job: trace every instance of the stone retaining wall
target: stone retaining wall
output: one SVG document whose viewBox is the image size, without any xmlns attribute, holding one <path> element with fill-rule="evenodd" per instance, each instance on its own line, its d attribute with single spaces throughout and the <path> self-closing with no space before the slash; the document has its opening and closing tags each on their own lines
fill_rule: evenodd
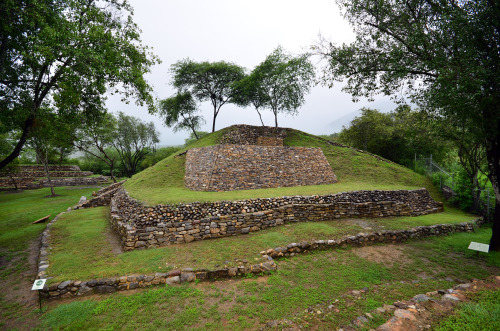
<svg viewBox="0 0 500 331">
<path fill-rule="evenodd" d="M 93 173 L 89 171 L 49 171 L 51 177 L 57 178 L 58 177 L 84 177 L 93 175 Z M 15 178 L 41 178 L 46 177 L 46 175 L 45 171 L 20 171 L 15 173 Z M 5 177 L 6 177 L 5 173 L 1 173 L 0 176 Z"/>
<path fill-rule="evenodd" d="M 438 235 L 445 235 L 456 232 L 474 232 L 475 227 L 479 227 L 484 224 L 484 220 L 480 218 L 469 222 L 445 224 L 441 224 L 430 226 L 419 226 L 411 229 L 405 230 L 382 231 L 368 234 L 360 233 L 356 235 L 345 237 L 339 240 L 321 240 L 310 242 L 291 243 L 284 247 L 279 247 L 273 248 L 260 252 L 265 258 L 270 257 L 274 259 L 282 257 L 288 257 L 314 250 L 328 249 L 342 247 L 349 245 L 358 246 L 375 244 L 380 243 L 395 243 L 405 241 L 410 239 L 414 239 Z"/>
<path fill-rule="evenodd" d="M 379 243 L 393 243 L 405 241 L 409 239 L 420 238 L 437 235 L 445 235 L 456 232 L 472 232 L 477 227 L 485 223 L 481 218 L 473 221 L 456 224 L 442 224 L 430 226 L 423 226 L 408 230 L 385 231 L 367 234 L 360 233 L 354 236 L 345 237 L 339 240 L 319 240 L 312 242 L 292 243 L 283 248 L 279 247 L 262 252 L 262 262 L 255 264 L 250 264 L 245 260 L 236 260 L 237 266 L 214 270 L 208 270 L 204 269 L 196 270 L 189 268 L 171 270 L 167 273 L 157 273 L 149 275 L 132 275 L 83 281 L 77 280 L 68 280 L 45 287 L 40 293 L 44 298 L 69 298 L 83 295 L 109 293 L 117 291 L 134 289 L 164 284 L 170 285 L 187 282 L 212 280 L 243 276 L 250 273 L 255 274 L 269 273 L 278 269 L 274 259 L 284 256 L 293 256 L 299 253 L 306 253 L 313 250 L 333 249 L 348 246 L 361 246 Z M 46 270 L 48 266 L 47 253 L 49 239 L 48 230 L 53 222 L 51 222 L 44 233 L 41 251 L 38 277 L 47 277 Z"/>
<path fill-rule="evenodd" d="M 64 171 L 66 172 L 81 171 L 81 170 L 78 165 L 49 165 L 49 171 Z M 20 171 L 28 172 L 39 171 L 44 171 L 44 166 L 42 165 L 20 165 L 19 168 Z"/>
<path fill-rule="evenodd" d="M 116 183 L 110 185 L 100 190 L 96 193 L 94 192 L 95 196 L 91 199 L 84 202 L 78 208 L 89 208 L 101 206 L 109 206 L 112 198 L 117 191 L 126 180 L 123 181 Z"/>
<path fill-rule="evenodd" d="M 191 149 L 187 152 L 185 172 L 185 186 L 193 190 L 202 191 L 226 191 L 248 189 L 284 187 L 326 184 L 334 184 L 337 179 L 321 149 L 317 148 L 246 145 L 235 145 L 227 144 Z"/>
<path fill-rule="evenodd" d="M 100 185 L 108 181 L 108 178 L 104 176 L 97 177 L 83 177 L 61 178 L 51 178 L 52 184 L 54 187 L 67 186 L 87 186 Z M 19 189 L 37 189 L 46 187 L 50 187 L 46 178 L 21 178 L 16 180 L 17 185 Z M 14 188 L 14 184 L 10 178 L 0 178 L 0 187 Z"/>
<path fill-rule="evenodd" d="M 302 196 L 260 199 L 184 204 L 176 206 L 162 205 L 147 207 L 130 197 L 124 189 L 120 187 L 111 199 L 110 218 L 111 226 L 120 236 L 124 251 L 144 248 L 164 246 L 174 243 L 180 243 L 243 234 L 293 222 L 322 221 L 343 218 L 366 218 L 396 216 L 416 216 L 443 211 L 442 203 L 434 201 L 426 189 L 386 191 L 359 191 L 320 196 Z"/>
</svg>

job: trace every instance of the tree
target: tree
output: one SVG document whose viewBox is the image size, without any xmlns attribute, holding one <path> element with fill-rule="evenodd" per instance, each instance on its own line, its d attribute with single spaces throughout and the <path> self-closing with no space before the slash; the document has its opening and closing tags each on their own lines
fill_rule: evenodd
<svg viewBox="0 0 500 331">
<path fill-rule="evenodd" d="M 198 110 L 195 101 L 190 92 L 186 91 L 187 92 L 179 92 L 174 96 L 160 101 L 159 111 L 161 116 L 164 117 L 165 124 L 169 127 L 175 126 L 173 130 L 175 132 L 182 130 L 191 130 L 195 137 L 199 139 L 197 132 L 205 121 L 201 116 L 195 114 Z"/>
<path fill-rule="evenodd" d="M 19 130 L 21 133 L 14 147 L 7 156 L 0 161 L 0 169 L 4 167 L 18 156 L 39 118 L 41 108 L 51 109 L 55 113 L 76 116 L 80 114 L 86 115 L 99 111 L 105 101 L 105 93 L 108 89 L 113 93 L 122 93 L 124 99 L 135 98 L 139 104 L 147 104 L 151 112 L 155 109 L 150 87 L 143 76 L 157 60 L 140 41 L 138 28 L 131 18 L 132 7 L 125 0 L 74 0 L 70 1 L 48 0 L 5 0 L 0 7 L 0 89 L 0 121 L 6 127 Z"/>
<path fill-rule="evenodd" d="M 306 55 L 293 56 L 284 52 L 283 48 L 278 46 L 262 63 L 258 65 L 244 81 L 244 83 L 248 87 L 244 90 L 250 101 L 259 112 L 259 109 L 269 109 L 273 112 L 275 119 L 275 126 L 278 127 L 278 122 L 277 117 L 279 112 L 284 112 L 292 114 L 296 114 L 305 101 L 304 97 L 309 91 L 315 77 L 313 64 L 311 64 Z"/>
<path fill-rule="evenodd" d="M 80 150 L 85 152 L 97 158 L 105 163 L 109 166 L 111 179 L 116 183 L 114 172 L 116 157 L 110 150 L 113 145 L 113 141 L 116 135 L 117 129 L 117 120 L 111 113 L 105 113 L 101 115 L 92 117 L 81 126 L 75 133 L 74 146 Z"/>
<path fill-rule="evenodd" d="M 232 103 L 235 92 L 233 85 L 238 81 L 244 77 L 244 69 L 236 64 L 230 63 L 224 61 L 214 62 L 203 62 L 197 63 L 189 59 L 185 59 L 177 62 L 171 66 L 171 71 L 173 75 L 172 85 L 180 90 L 188 90 L 198 101 L 210 101 L 213 107 L 213 115 L 212 132 L 214 132 L 216 120 L 222 106 L 227 103 Z"/>
<path fill-rule="evenodd" d="M 46 108 L 42 108 L 40 111 L 39 117 L 30 135 L 30 137 L 27 143 L 36 153 L 37 162 L 43 164 L 44 171 L 47 178 L 47 182 L 51 190 L 51 195 L 48 197 L 55 197 L 56 195 L 49 168 L 49 156 L 53 150 L 58 141 L 61 141 L 60 135 L 64 135 L 64 132 L 58 131 L 61 126 L 62 119 L 50 109 Z"/>
<path fill-rule="evenodd" d="M 339 135 L 339 141 L 348 145 L 371 152 L 403 165 L 410 166 L 413 162 L 415 154 L 420 155 L 428 155 L 433 154 L 433 158 L 438 161 L 443 161 L 447 154 L 447 150 L 450 144 L 435 132 L 433 127 L 429 125 L 419 112 L 411 110 L 410 106 L 398 106 L 395 110 L 388 113 L 382 113 L 376 110 L 365 108 L 361 109 L 361 115 L 352 120 L 348 127 L 344 127 Z"/>
<path fill-rule="evenodd" d="M 316 46 L 316 50 L 328 61 L 324 71 L 324 83 L 331 85 L 333 80 L 341 81 L 347 78 L 347 85 L 343 88 L 356 99 L 362 96 L 371 97 L 380 93 L 406 96 L 425 111 L 438 113 L 445 118 L 458 118 L 469 125 L 468 129 L 475 140 L 484 146 L 488 163 L 488 176 L 494 189 L 496 203 L 490 249 L 500 251 L 500 37 L 500 2 L 487 0 L 465 1 L 443 0 L 410 0 L 406 1 L 386 0 L 377 1 L 361 0 L 337 0 L 345 17 L 353 26 L 357 36 L 354 44 L 337 46 L 325 41 Z"/>
<path fill-rule="evenodd" d="M 159 142 L 159 134 L 156 129 L 153 122 L 145 123 L 136 117 L 128 116 L 121 112 L 118 113 L 116 135 L 113 140 L 112 144 L 119 154 L 123 166 L 128 177 L 132 177 L 137 171 L 138 166 L 150 152 L 154 152 L 156 144 Z"/>
</svg>

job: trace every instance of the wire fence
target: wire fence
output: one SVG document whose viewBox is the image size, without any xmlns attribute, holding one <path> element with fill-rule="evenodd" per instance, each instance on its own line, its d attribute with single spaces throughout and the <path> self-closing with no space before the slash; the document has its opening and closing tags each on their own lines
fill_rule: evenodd
<svg viewBox="0 0 500 331">
<path fill-rule="evenodd" d="M 444 196 L 448 200 L 453 200 L 457 194 L 456 189 L 457 191 L 455 176 L 453 172 L 447 170 L 442 166 L 433 161 L 432 155 L 427 158 L 418 158 L 415 153 L 414 166 L 414 170 L 419 173 L 429 176 L 435 184 L 439 183 L 439 187 Z M 474 189 L 479 192 L 479 198 L 480 196 L 479 206 L 480 210 L 476 211 L 482 215 L 488 222 L 492 220 L 495 207 L 495 198 L 491 187 L 481 189 Z M 472 187 L 468 188 L 472 190 Z"/>
</svg>

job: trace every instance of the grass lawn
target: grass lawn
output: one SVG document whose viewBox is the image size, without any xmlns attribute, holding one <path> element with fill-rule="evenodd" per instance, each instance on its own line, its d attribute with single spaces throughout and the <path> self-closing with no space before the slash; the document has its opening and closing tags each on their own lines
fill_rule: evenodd
<svg viewBox="0 0 500 331">
<path fill-rule="evenodd" d="M 29 287 L 35 272 L 29 272 L 28 258 L 31 246 L 35 251 L 39 248 L 32 244 L 45 228 L 46 224 L 30 224 L 34 221 L 48 215 L 53 219 L 59 213 L 76 204 L 82 195 L 89 196 L 97 188 L 56 187 L 55 191 L 59 196 L 52 198 L 44 198 L 51 193 L 49 188 L 34 190 L 26 190 L 22 192 L 0 192 L 0 277 L 1 281 L 0 286 L 0 328 L 15 328 L 19 326 L 17 320 L 37 320 L 28 314 L 24 305 L 27 294 L 23 289 Z M 4 324 L 11 322 L 15 324 Z"/>
<path fill-rule="evenodd" d="M 182 330 L 259 329 L 271 321 L 286 318 L 306 328 L 333 329 L 350 322 L 353 318 L 382 305 L 440 288 L 444 289 L 453 286 L 455 282 L 444 280 L 445 276 L 460 279 L 483 278 L 500 270 L 500 253 L 490 253 L 487 257 L 466 253 L 469 241 L 486 242 L 491 234 L 490 229 L 482 229 L 475 233 L 461 233 L 448 236 L 411 241 L 406 244 L 394 245 L 381 245 L 316 252 L 279 261 L 278 271 L 269 276 L 210 283 L 203 282 L 172 287 L 164 286 L 134 293 L 123 292 L 101 297 L 81 298 L 70 303 L 60 304 L 54 301 L 43 316 L 43 328 L 95 329 L 171 329 Z M 375 316 L 370 328 L 383 323 L 388 316 Z M 350 290 L 359 290 L 365 287 L 369 289 L 359 298 L 350 295 Z M 308 308 L 313 308 L 313 314 L 303 312 Z M 336 309 L 327 309 L 331 303 Z"/>
<path fill-rule="evenodd" d="M 440 322 L 438 326 L 433 330 L 438 331 L 453 331 L 457 330 L 468 331 L 474 331 L 478 330 L 487 331 L 495 331 L 500 330 L 500 290 L 492 291 L 485 290 L 475 294 L 472 302 L 462 303 L 459 308 L 455 311 L 453 315 Z"/>
<path fill-rule="evenodd" d="M 235 264 L 235 258 L 253 261 L 260 257 L 259 251 L 301 241 L 327 239 L 337 239 L 343 236 L 366 232 L 389 229 L 406 229 L 421 225 L 428 225 L 469 221 L 476 217 L 453 208 L 446 208 L 446 212 L 415 217 L 398 217 L 355 220 L 344 219 L 321 222 L 308 222 L 289 224 L 243 235 L 201 241 L 146 250 L 137 250 L 116 255 L 112 251 L 112 242 L 109 237 L 108 208 L 101 207 L 91 209 L 79 210 L 63 215 L 54 225 L 51 231 L 52 249 L 49 256 L 50 264 L 48 274 L 54 278 L 49 281 L 79 280 L 126 275 L 136 273 L 147 274 L 185 267 L 214 269 L 216 265 Z M 87 268 L 80 268 L 83 263 Z"/>
</svg>

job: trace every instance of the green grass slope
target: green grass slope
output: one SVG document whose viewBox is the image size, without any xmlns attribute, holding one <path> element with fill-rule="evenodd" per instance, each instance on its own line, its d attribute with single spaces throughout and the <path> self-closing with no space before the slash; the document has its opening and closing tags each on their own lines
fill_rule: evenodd
<svg viewBox="0 0 500 331">
<path fill-rule="evenodd" d="M 389 162 L 382 161 L 369 154 L 359 152 L 351 148 L 335 146 L 316 136 L 292 129 L 287 129 L 287 135 L 283 142 L 285 146 L 317 147 L 321 148 L 338 179 L 338 183 L 331 185 L 321 185 L 277 188 L 246 190 L 223 192 L 199 192 L 190 190 L 184 186 L 185 155 L 179 155 L 192 148 L 216 145 L 231 128 L 229 127 L 210 134 L 191 144 L 184 149 L 136 175 L 125 183 L 125 187 L 131 196 L 149 205 L 185 203 L 200 201 L 214 201 L 301 195 L 317 195 L 359 190 L 372 190 L 411 189 L 423 187 L 427 187 L 435 199 L 439 197 L 434 187 L 426 178 L 402 166 Z"/>
</svg>

